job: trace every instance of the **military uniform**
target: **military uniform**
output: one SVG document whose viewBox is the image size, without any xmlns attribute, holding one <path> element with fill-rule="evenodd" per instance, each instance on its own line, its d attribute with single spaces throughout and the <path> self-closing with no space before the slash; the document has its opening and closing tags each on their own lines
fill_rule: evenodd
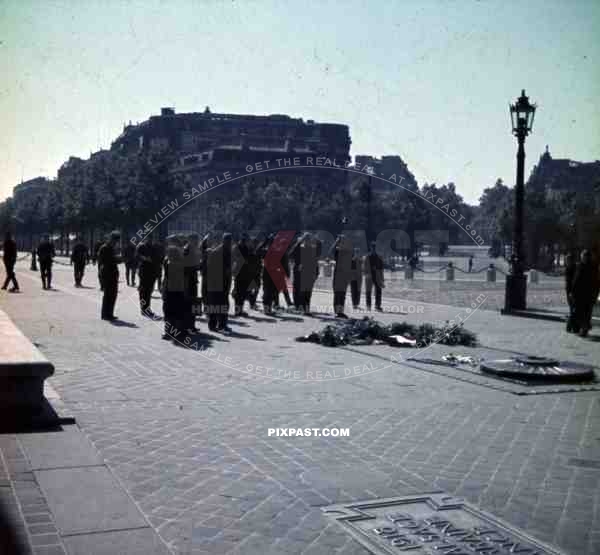
<svg viewBox="0 0 600 555">
<path fill-rule="evenodd" d="M 118 267 L 119 260 L 116 255 L 114 246 L 109 240 L 100 247 L 98 254 L 98 259 L 99 275 L 103 288 L 103 294 L 101 316 L 102 320 L 112 320 L 116 319 L 114 312 L 118 291 L 119 272 Z"/>
<path fill-rule="evenodd" d="M 140 311 L 143 316 L 152 316 L 151 303 L 152 294 L 156 277 L 156 264 L 154 257 L 153 244 L 146 242 L 141 242 L 136 249 L 136 254 L 139 278 L 138 291 L 139 295 Z"/>
<path fill-rule="evenodd" d="M 364 257 L 363 266 L 363 270 L 365 278 L 366 305 L 368 310 L 371 310 L 372 289 L 375 288 L 375 305 L 377 310 L 382 310 L 382 289 L 384 286 L 384 267 L 383 260 L 375 251 L 373 247 L 370 252 Z"/>
<path fill-rule="evenodd" d="M 231 244 L 225 241 L 213 249 L 207 249 L 207 268 L 206 272 L 207 282 L 207 298 L 208 326 L 211 331 L 227 330 L 227 326 L 229 307 L 229 296 L 231 288 L 232 278 L 231 253 Z"/>
<path fill-rule="evenodd" d="M 3 259 L 6 271 L 6 278 L 2 287 L 3 291 L 7 289 L 9 283 L 12 281 L 13 285 L 11 291 L 19 291 L 19 286 L 14 271 L 14 267 L 16 263 L 17 255 L 17 247 L 16 243 L 12 238 L 8 232 L 3 244 Z"/>
<path fill-rule="evenodd" d="M 344 311 L 345 300 L 348 286 L 351 280 L 352 274 L 351 269 L 352 257 L 353 253 L 351 244 L 347 239 L 343 238 L 336 242 L 334 247 L 335 251 L 334 260 L 335 258 L 335 266 L 333 278 L 334 302 L 334 310 L 337 315 L 341 317 L 345 316 Z"/>
<path fill-rule="evenodd" d="M 354 253 L 351 260 L 351 279 L 350 284 L 352 303 L 353 307 L 355 310 L 359 308 L 360 304 L 363 267 L 363 262 L 358 253 Z"/>
<path fill-rule="evenodd" d="M 53 244 L 49 241 L 42 241 L 37 248 L 37 253 L 43 287 L 43 289 L 51 289 L 53 256 L 55 256 L 55 249 Z"/>
<path fill-rule="evenodd" d="M 88 259 L 88 250 L 86 246 L 83 242 L 79 241 L 73 247 L 71 254 L 71 262 L 74 268 L 74 279 L 76 288 L 81 286 L 86 264 Z"/>
<path fill-rule="evenodd" d="M 125 249 L 125 259 L 126 279 L 127 285 L 132 285 L 130 286 L 135 287 L 135 282 L 137 266 L 137 249 L 134 244 L 129 240 Z"/>
<path fill-rule="evenodd" d="M 321 254 L 321 242 L 318 240 L 313 240 L 305 238 L 299 243 L 292 252 L 292 256 L 294 261 L 293 278 L 294 296 L 294 305 L 297 310 L 301 310 L 307 314 L 310 312 L 310 306 L 314 284 L 319 274 L 319 269 L 318 260 Z"/>
</svg>

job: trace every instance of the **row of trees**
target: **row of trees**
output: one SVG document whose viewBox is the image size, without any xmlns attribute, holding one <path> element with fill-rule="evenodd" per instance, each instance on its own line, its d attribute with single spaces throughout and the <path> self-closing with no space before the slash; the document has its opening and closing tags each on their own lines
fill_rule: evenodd
<svg viewBox="0 0 600 555">
<path fill-rule="evenodd" d="M 457 191 L 455 184 L 424 184 L 420 189 L 414 180 L 406 180 L 400 188 L 373 178 L 371 186 L 367 175 L 350 174 L 348 187 L 332 187 L 318 177 L 307 178 L 283 172 L 257 184 L 250 180 L 230 183 L 201 196 L 185 209 L 190 213 L 202 214 L 204 230 L 227 229 L 235 233 L 248 230 L 309 229 L 325 230 L 334 235 L 346 229 L 363 229 L 373 238 L 382 229 L 400 229 L 407 233 L 414 245 L 415 233 L 427 230 L 442 230 L 447 238 L 438 242 L 453 244 L 469 243 L 469 235 L 438 204 L 426 202 L 422 197 L 440 199 L 463 218 L 462 227 L 468 223 L 498 256 L 503 254 L 503 247 L 511 242 L 514 192 L 499 179 L 481 195 L 478 206 L 469 206 Z M 83 234 L 92 242 L 102 233 L 115 228 L 127 235 L 132 234 L 167 204 L 192 186 L 189 180 L 180 173 L 172 171 L 176 160 L 175 152 L 141 152 L 130 156 L 110 151 L 100 151 L 86 160 L 72 158 L 60 168 L 57 178 L 49 182 L 45 194 L 27 196 L 17 205 L 11 198 L 0 204 L 0 229 L 14 229 L 22 239 L 49 232 L 64 237 L 71 233 Z M 591 243 L 600 236 L 600 187 L 596 193 L 585 199 L 581 194 L 528 190 L 526 194 L 526 245 L 530 264 L 539 267 L 546 265 L 557 249 L 562 252 Z M 168 227 L 164 224 L 157 227 L 157 234 L 165 236 Z"/>
</svg>

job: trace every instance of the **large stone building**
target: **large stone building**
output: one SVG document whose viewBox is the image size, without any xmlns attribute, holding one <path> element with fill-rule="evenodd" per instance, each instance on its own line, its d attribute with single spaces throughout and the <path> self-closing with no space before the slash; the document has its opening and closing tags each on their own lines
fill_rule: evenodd
<svg viewBox="0 0 600 555">
<path fill-rule="evenodd" d="M 387 155 L 380 158 L 367 155 L 357 155 L 354 162 L 362 168 L 366 166 L 373 168 L 376 175 L 388 179 L 392 176 L 396 176 L 397 182 L 402 184 L 402 186 L 410 189 L 415 190 L 417 186 L 417 182 L 414 176 L 409 170 L 407 165 L 399 155 Z"/>
<path fill-rule="evenodd" d="M 190 186 L 229 172 L 233 179 L 227 186 L 198 198 L 182 209 L 168 222 L 170 231 L 189 229 L 202 231 L 209 205 L 218 199 L 227 203 L 227 197 L 235 194 L 244 181 L 260 186 L 274 180 L 283 183 L 289 180 L 310 180 L 335 190 L 348 182 L 347 172 L 329 167 L 311 168 L 304 163 L 308 157 L 330 159 L 342 168 L 350 162 L 350 138 L 348 125 L 323 123 L 282 115 L 239 115 L 214 113 L 207 107 L 203 112 L 177 114 L 173 108 L 162 108 L 160 115 L 151 116 L 148 120 L 136 125 L 125 125 L 122 134 L 110 145 L 112 151 L 128 154 L 144 151 L 170 151 L 175 153 L 177 160 L 173 168 Z M 246 167 L 260 162 L 299 158 L 301 167 L 286 166 L 273 163 L 267 171 L 247 176 Z"/>
<path fill-rule="evenodd" d="M 600 185 L 600 159 L 593 162 L 580 162 L 567 159 L 556 159 L 552 157 L 546 145 L 546 150 L 540 157 L 538 164 L 534 166 L 528 182 L 528 187 L 535 191 L 545 191 L 551 193 L 572 192 L 586 194 L 598 192 Z"/>
</svg>

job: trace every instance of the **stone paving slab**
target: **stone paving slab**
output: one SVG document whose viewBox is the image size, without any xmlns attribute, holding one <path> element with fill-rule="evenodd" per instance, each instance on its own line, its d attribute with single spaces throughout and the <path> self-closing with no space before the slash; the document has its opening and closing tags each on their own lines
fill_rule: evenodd
<svg viewBox="0 0 600 555">
<path fill-rule="evenodd" d="M 162 541 L 161 542 L 152 529 L 146 528 L 145 529 L 95 533 L 91 534 L 83 534 L 66 537 L 64 541 L 69 555 L 166 555 L 170 555 L 170 552 Z"/>
</svg>

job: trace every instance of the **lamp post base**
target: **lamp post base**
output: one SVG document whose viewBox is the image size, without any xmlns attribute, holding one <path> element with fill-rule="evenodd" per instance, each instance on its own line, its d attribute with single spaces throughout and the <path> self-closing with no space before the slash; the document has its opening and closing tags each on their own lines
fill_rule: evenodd
<svg viewBox="0 0 600 555">
<path fill-rule="evenodd" d="M 509 313 L 514 310 L 526 310 L 527 284 L 527 275 L 516 275 L 510 274 L 506 276 L 505 297 L 504 313 Z"/>
</svg>

